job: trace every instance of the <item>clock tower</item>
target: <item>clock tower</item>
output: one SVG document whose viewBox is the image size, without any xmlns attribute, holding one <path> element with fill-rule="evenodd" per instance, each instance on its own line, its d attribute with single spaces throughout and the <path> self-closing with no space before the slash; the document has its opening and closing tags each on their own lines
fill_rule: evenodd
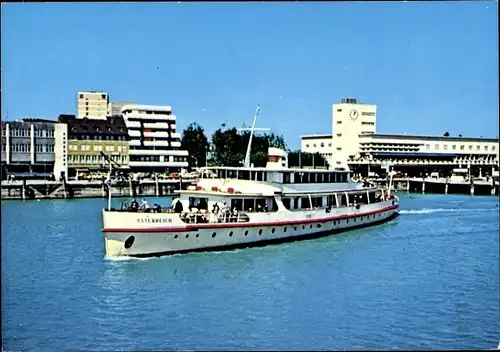
<svg viewBox="0 0 500 352">
<path fill-rule="evenodd" d="M 356 158 L 359 152 L 359 135 L 366 134 L 374 134 L 376 131 L 376 105 L 358 103 L 357 99 L 343 98 L 340 103 L 332 105 L 332 168 L 341 168 L 348 169 L 348 162 L 350 158 Z"/>
</svg>

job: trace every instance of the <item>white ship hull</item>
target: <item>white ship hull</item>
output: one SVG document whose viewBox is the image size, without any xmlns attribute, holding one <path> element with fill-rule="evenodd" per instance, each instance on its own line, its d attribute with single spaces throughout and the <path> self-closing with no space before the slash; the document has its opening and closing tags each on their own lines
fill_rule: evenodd
<svg viewBox="0 0 500 352">
<path fill-rule="evenodd" d="M 105 239 L 106 255 L 110 257 L 122 256 L 143 257 L 158 256 L 189 252 L 223 250 L 271 244 L 313 238 L 361 227 L 371 226 L 385 222 L 395 217 L 399 212 L 399 203 L 396 199 L 372 204 L 364 204 L 358 207 L 350 207 L 334 208 L 328 213 L 324 209 L 292 211 L 283 211 L 264 213 L 247 213 L 250 217 L 250 221 L 245 223 L 210 223 L 188 224 L 180 220 L 179 214 L 173 213 L 140 213 L 116 211 L 103 211 L 103 230 Z"/>
</svg>

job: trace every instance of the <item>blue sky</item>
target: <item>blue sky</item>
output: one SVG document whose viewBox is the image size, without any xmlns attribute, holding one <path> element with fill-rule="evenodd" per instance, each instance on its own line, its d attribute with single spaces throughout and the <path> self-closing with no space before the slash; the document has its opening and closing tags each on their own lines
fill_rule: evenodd
<svg viewBox="0 0 500 352">
<path fill-rule="evenodd" d="M 331 105 L 348 96 L 378 106 L 377 132 L 440 135 L 447 130 L 453 135 L 494 137 L 498 135 L 498 36 L 497 3 L 493 1 L 445 2 L 233 3 L 28 3 L 2 4 L 2 118 L 15 119 L 25 117 L 56 117 L 61 113 L 76 113 L 76 91 L 103 90 L 109 92 L 112 100 L 173 106 L 179 131 L 195 120 L 210 134 L 224 122 L 237 127 L 251 123 L 257 103 L 262 107 L 258 127 L 270 127 L 274 133 L 283 134 L 290 148 L 299 148 L 301 134 L 331 133 Z"/>
</svg>

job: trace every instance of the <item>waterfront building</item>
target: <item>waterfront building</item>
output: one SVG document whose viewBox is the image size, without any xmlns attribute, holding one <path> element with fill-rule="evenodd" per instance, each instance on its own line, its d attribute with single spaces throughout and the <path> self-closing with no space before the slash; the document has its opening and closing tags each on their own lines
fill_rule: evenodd
<svg viewBox="0 0 500 352">
<path fill-rule="evenodd" d="M 181 149 L 181 136 L 176 130 L 176 117 L 172 112 L 171 106 L 137 105 L 126 105 L 122 107 L 123 118 L 128 130 L 129 139 L 129 151 L 130 157 L 129 164 L 130 168 L 138 171 L 159 172 L 178 172 L 182 168 L 187 168 L 188 164 L 187 160 L 188 152 Z"/>
<path fill-rule="evenodd" d="M 366 174 L 371 171 L 380 172 L 383 166 L 389 164 L 399 171 L 417 176 L 435 171 L 450 173 L 453 168 L 461 168 L 470 167 L 472 174 L 492 175 L 494 170 L 498 170 L 499 160 L 499 139 L 455 136 L 423 136 L 400 134 L 386 134 L 376 133 L 376 105 L 359 104 L 355 99 L 344 98 L 340 104 L 333 104 L 332 119 L 332 134 L 301 136 L 301 150 L 305 152 L 314 153 L 318 152 L 326 156 L 332 153 L 330 167 L 334 169 L 349 169 L 354 172 L 360 172 Z M 327 142 L 330 138 L 332 142 L 330 149 Z"/>
<path fill-rule="evenodd" d="M 76 118 L 74 115 L 59 115 L 59 122 L 67 124 L 68 134 L 67 150 L 68 170 L 68 177 L 74 177 L 81 173 L 90 173 L 98 171 L 108 172 L 108 164 L 100 153 L 102 152 L 112 159 L 116 163 L 115 167 L 124 170 L 128 170 L 128 136 L 126 126 L 123 120 L 122 116 L 110 116 L 105 119 Z"/>
<path fill-rule="evenodd" d="M 372 134 L 376 133 L 376 105 L 371 105 L 358 103 L 356 99 L 344 98 L 340 104 L 333 104 L 332 109 L 332 167 L 337 168 L 348 169 L 347 161 L 355 156 L 358 150 L 358 146 L 360 141 L 360 136 Z"/>
<path fill-rule="evenodd" d="M 2 121 L 1 125 L 2 129 L 2 168 L 1 177 L 3 181 L 8 176 L 13 176 L 17 179 L 27 178 L 32 179 L 48 179 L 53 177 L 58 178 L 67 174 L 67 163 L 64 152 L 66 146 L 67 134 L 66 125 L 53 120 L 39 119 L 25 119 L 18 121 Z"/>
<path fill-rule="evenodd" d="M 77 92 L 77 118 L 82 118 L 87 117 L 93 119 L 100 119 L 105 120 L 108 115 L 108 111 L 109 95 L 105 92 L 100 92 L 93 91 L 89 92 Z"/>
<path fill-rule="evenodd" d="M 332 168 L 333 163 L 332 142 L 332 134 L 316 134 L 314 135 L 305 135 L 301 137 L 301 151 L 304 153 L 318 153 L 322 155 Z"/>
</svg>

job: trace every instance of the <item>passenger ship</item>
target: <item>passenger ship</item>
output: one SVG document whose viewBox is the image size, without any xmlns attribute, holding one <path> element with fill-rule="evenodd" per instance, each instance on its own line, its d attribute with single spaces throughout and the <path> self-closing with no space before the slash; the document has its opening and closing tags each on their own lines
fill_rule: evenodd
<svg viewBox="0 0 500 352">
<path fill-rule="evenodd" d="M 128 206 L 113 210 L 110 197 L 108 207 L 102 211 L 106 256 L 148 257 L 199 251 L 221 250 L 263 245 L 318 237 L 356 228 L 374 225 L 388 221 L 399 214 L 399 199 L 383 188 L 352 182 L 348 171 L 287 168 L 287 153 L 277 148 L 269 148 L 267 166 L 262 168 L 248 167 L 204 167 L 196 185 L 178 191 L 178 198 L 173 201 L 172 208 L 164 209 L 131 210 Z"/>
</svg>

